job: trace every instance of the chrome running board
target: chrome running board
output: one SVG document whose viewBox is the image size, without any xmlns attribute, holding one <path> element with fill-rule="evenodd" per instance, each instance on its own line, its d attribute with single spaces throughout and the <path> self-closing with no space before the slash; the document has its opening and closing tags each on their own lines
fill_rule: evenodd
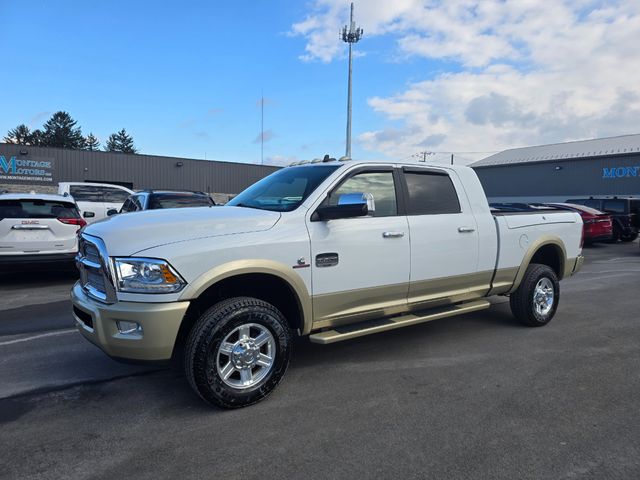
<svg viewBox="0 0 640 480">
<path fill-rule="evenodd" d="M 387 317 L 343 326 L 311 334 L 309 338 L 311 342 L 321 344 L 328 344 L 355 338 L 362 336 L 409 326 L 430 321 L 472 312 L 489 308 L 491 304 L 486 300 L 476 300 L 478 301 L 467 302 L 440 308 L 393 317 Z"/>
</svg>

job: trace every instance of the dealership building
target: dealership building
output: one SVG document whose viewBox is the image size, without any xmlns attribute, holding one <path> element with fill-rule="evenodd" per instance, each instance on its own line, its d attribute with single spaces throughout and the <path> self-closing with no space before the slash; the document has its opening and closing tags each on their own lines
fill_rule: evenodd
<svg viewBox="0 0 640 480">
<path fill-rule="evenodd" d="M 562 202 L 570 198 L 596 196 L 640 196 L 640 134 L 511 149 L 495 154 L 471 165 L 479 176 L 489 200 L 493 202 Z"/>
<path fill-rule="evenodd" d="M 278 167 L 249 164 L 148 155 L 95 151 L 74 150 L 0 143 L 0 191 L 21 192 L 32 191 L 47 193 L 57 192 L 57 182 L 94 182 L 118 184 L 137 190 L 156 189 L 191 190 L 211 193 L 217 202 L 224 202 L 253 183 L 278 169 Z"/>
</svg>

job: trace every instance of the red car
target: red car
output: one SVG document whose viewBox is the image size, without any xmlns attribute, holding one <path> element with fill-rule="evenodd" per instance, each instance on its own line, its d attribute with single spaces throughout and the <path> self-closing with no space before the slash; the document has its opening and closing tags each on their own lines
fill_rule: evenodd
<svg viewBox="0 0 640 480">
<path fill-rule="evenodd" d="M 583 229 L 584 241 L 586 245 L 597 241 L 608 241 L 613 239 L 613 228 L 611 216 L 598 210 L 582 205 L 567 203 L 549 203 L 548 205 L 556 208 L 574 211 L 580 214 L 584 224 Z"/>
</svg>

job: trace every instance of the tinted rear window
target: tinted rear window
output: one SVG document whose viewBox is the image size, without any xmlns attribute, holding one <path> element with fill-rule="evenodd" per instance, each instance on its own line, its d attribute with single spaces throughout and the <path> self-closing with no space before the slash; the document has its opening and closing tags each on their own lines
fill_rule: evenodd
<svg viewBox="0 0 640 480">
<path fill-rule="evenodd" d="M 118 189 L 113 188 L 103 187 L 103 201 L 107 202 L 118 203 L 122 203 L 128 198 L 130 194 L 128 192 Z"/>
<path fill-rule="evenodd" d="M 154 194 L 150 196 L 148 209 L 184 208 L 185 207 L 198 207 L 211 206 L 215 203 L 209 197 L 201 195 L 177 194 Z"/>
<path fill-rule="evenodd" d="M 451 180 L 447 174 L 434 173 L 428 172 L 421 173 L 415 172 L 405 172 L 404 175 L 406 182 L 409 196 L 407 208 L 407 214 L 412 215 L 437 214 L 461 213 L 458 197 L 453 184 Z"/>
<path fill-rule="evenodd" d="M 128 192 L 120 189 L 109 187 L 97 186 L 88 184 L 86 185 L 74 185 L 70 186 L 70 195 L 77 201 L 122 203 L 128 198 L 129 194 Z"/>
<path fill-rule="evenodd" d="M 94 186 L 88 186 L 80 185 L 78 186 L 74 185 L 70 187 L 70 195 L 77 201 L 102 202 L 102 193 L 99 189 Z"/>
<path fill-rule="evenodd" d="M 80 218 L 78 211 L 75 205 L 71 203 L 55 201 L 31 200 L 0 200 L 0 219 L 7 218 Z"/>
<path fill-rule="evenodd" d="M 603 209 L 610 212 L 617 213 L 626 213 L 626 201 L 622 200 L 604 200 L 603 205 Z"/>
</svg>

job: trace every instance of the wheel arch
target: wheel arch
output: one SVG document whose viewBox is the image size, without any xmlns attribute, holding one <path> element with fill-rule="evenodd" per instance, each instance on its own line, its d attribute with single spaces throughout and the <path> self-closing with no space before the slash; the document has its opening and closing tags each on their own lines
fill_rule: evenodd
<svg viewBox="0 0 640 480">
<path fill-rule="evenodd" d="M 546 265 L 553 269 L 559 280 L 563 279 L 566 273 L 567 259 L 566 249 L 563 242 L 559 237 L 549 236 L 545 236 L 540 238 L 530 246 L 525 255 L 518 270 L 513 286 L 509 293 L 515 291 L 519 286 L 529 265 L 533 263 L 537 263 Z"/>
<path fill-rule="evenodd" d="M 193 325 L 205 310 L 219 301 L 236 296 L 254 296 L 274 304 L 285 316 L 291 328 L 303 335 L 310 333 L 312 323 L 311 298 L 303 279 L 291 267 L 274 261 L 262 260 L 240 260 L 221 265 L 204 274 L 190 284 L 181 298 L 191 302 L 183 320 L 176 341 L 177 348 L 183 343 Z"/>
</svg>

